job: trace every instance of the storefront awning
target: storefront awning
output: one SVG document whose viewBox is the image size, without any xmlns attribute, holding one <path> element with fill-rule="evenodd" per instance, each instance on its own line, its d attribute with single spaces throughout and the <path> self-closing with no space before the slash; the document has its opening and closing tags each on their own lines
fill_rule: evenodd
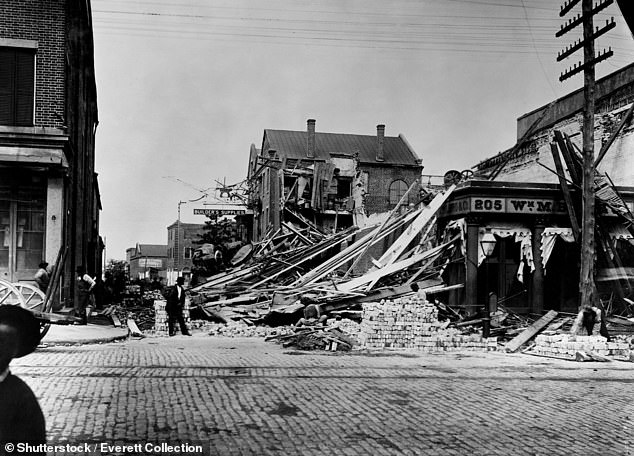
<svg viewBox="0 0 634 456">
<path fill-rule="evenodd" d="M 36 165 L 53 166 L 65 168 L 69 166 L 62 149 L 50 148 L 27 147 L 13 146 L 0 146 L 0 162 L 9 163 L 13 163 L 29 165 Z"/>
</svg>

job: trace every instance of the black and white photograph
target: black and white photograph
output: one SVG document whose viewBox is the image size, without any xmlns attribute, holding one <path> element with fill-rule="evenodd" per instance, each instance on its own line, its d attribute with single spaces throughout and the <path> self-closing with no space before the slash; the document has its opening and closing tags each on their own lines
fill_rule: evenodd
<svg viewBox="0 0 634 456">
<path fill-rule="evenodd" d="M 0 0 L 0 456 L 384 456 L 634 456 L 634 408 L 630 397 L 634 375 L 634 1 L 625 0 Z"/>
</svg>

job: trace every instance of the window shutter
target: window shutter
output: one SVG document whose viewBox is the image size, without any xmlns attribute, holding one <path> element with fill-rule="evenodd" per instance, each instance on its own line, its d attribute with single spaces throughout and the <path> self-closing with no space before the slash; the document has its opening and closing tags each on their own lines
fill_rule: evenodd
<svg viewBox="0 0 634 456">
<path fill-rule="evenodd" d="M 14 85 L 15 77 L 14 73 L 15 67 L 15 55 L 11 50 L 4 48 L 0 48 L 0 125 L 9 125 L 13 124 L 14 96 Z"/>
<path fill-rule="evenodd" d="M 35 53 L 31 50 L 5 47 L 0 49 L 0 125 L 25 126 L 33 126 L 33 118 L 35 77 Z"/>
<path fill-rule="evenodd" d="M 34 54 L 30 52 L 21 51 L 16 53 L 16 65 L 17 69 L 16 82 L 16 92 L 17 94 L 16 107 L 15 124 L 21 126 L 33 126 L 33 115 L 34 87 L 35 81 L 34 76 Z"/>
</svg>

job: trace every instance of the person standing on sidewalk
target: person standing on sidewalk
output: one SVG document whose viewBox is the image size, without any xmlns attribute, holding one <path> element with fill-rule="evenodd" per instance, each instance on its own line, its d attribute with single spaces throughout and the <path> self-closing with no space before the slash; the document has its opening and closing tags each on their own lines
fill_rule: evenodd
<svg viewBox="0 0 634 456">
<path fill-rule="evenodd" d="M 170 289 L 166 298 L 166 311 L 168 315 L 168 323 L 169 335 L 171 336 L 175 335 L 175 320 L 178 321 L 180 328 L 182 334 L 190 336 L 190 334 L 185 323 L 183 315 L 183 311 L 185 300 L 185 291 L 183 287 L 184 281 L 184 277 L 178 277 L 176 281 L 176 285 Z"/>
<path fill-rule="evenodd" d="M 40 324 L 31 312 L 18 306 L 8 305 L 0 305 L 0 454 L 8 448 L 7 444 L 27 443 L 32 446 L 38 446 L 46 443 L 46 433 L 44 416 L 37 399 L 27 384 L 10 372 L 9 365 L 12 359 L 24 356 L 34 351 L 39 343 L 40 339 Z M 46 452 L 28 452 L 28 454 L 46 454 Z"/>
<path fill-rule="evenodd" d="M 96 283 L 87 273 L 83 265 L 81 265 L 76 268 L 77 276 L 77 299 L 74 306 L 75 316 L 80 318 L 81 322 L 77 324 L 86 325 L 88 316 L 87 309 L 91 304 L 92 295 L 92 291 Z"/>
</svg>

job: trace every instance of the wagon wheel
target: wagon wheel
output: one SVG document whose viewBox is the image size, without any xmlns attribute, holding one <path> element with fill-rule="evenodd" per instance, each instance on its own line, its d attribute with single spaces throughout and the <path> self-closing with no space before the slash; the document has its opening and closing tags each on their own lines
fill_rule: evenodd
<svg viewBox="0 0 634 456">
<path fill-rule="evenodd" d="M 23 296 L 17 288 L 11 283 L 7 281 L 0 279 L 0 305 L 18 305 L 26 308 L 26 303 Z"/>
<path fill-rule="evenodd" d="M 24 299 L 25 304 L 22 306 L 30 310 L 45 312 L 44 306 L 45 298 L 45 294 L 38 288 L 34 286 L 27 283 L 17 282 L 12 285 L 20 292 Z"/>
<path fill-rule="evenodd" d="M 22 283 L 17 283 L 13 284 L 4 280 L 0 279 L 0 304 L 9 305 L 17 305 L 30 310 L 38 310 L 43 311 L 44 296 L 39 289 L 36 289 L 30 285 Z M 40 333 L 41 339 L 49 331 L 50 323 L 40 321 Z"/>
<path fill-rule="evenodd" d="M 27 283 L 18 282 L 12 284 L 23 296 L 25 303 L 24 307 L 33 311 L 50 312 L 50 299 L 48 304 L 45 309 L 45 295 L 39 288 Z M 40 337 L 43 338 L 50 328 L 50 323 L 48 322 L 40 321 Z"/>
</svg>

